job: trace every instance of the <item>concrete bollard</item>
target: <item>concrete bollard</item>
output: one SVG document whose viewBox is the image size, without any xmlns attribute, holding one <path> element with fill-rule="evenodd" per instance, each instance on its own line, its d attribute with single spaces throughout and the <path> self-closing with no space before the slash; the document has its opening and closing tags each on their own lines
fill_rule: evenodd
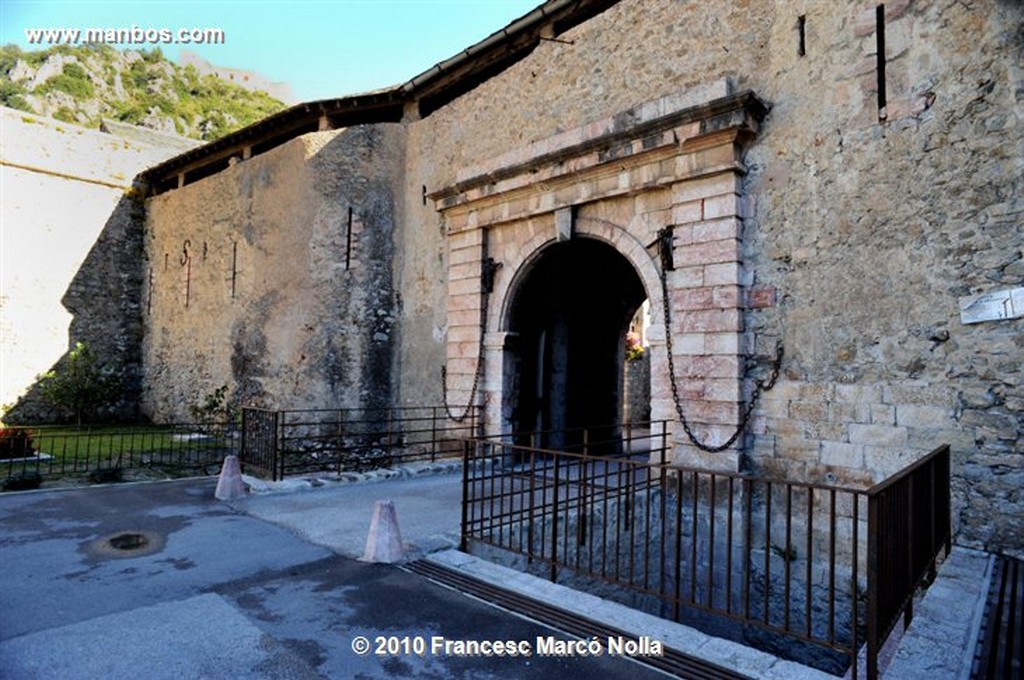
<svg viewBox="0 0 1024 680">
<path fill-rule="evenodd" d="M 237 455 L 229 455 L 225 457 L 215 492 L 215 497 L 219 500 L 223 501 L 236 500 L 245 497 L 246 493 L 246 488 L 241 476 L 240 463 Z"/>
<path fill-rule="evenodd" d="M 378 500 L 375 504 L 364 554 L 360 561 L 379 563 L 393 563 L 399 561 L 403 554 L 403 547 L 398 522 L 397 512 L 392 500 Z"/>
</svg>

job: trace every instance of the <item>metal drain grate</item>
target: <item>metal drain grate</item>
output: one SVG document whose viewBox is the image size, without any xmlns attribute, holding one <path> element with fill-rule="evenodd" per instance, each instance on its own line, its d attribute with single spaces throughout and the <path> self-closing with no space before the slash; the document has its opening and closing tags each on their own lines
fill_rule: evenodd
<svg viewBox="0 0 1024 680">
<path fill-rule="evenodd" d="M 618 636 L 635 637 L 629 633 L 583 617 L 579 615 L 474 578 L 440 565 L 421 559 L 403 565 L 407 570 L 425 577 L 442 585 L 447 586 L 519 614 L 579 638 Z M 634 657 L 635 661 L 679 677 L 696 680 L 750 680 L 747 676 L 667 647 L 661 657 L 646 656 Z"/>
<path fill-rule="evenodd" d="M 107 540 L 108 545 L 116 550 L 127 551 L 136 551 L 146 549 L 149 545 L 150 541 L 145 534 L 128 532 L 116 535 Z"/>
<path fill-rule="evenodd" d="M 1024 562 L 1001 555 L 996 561 L 974 660 L 972 679 L 1024 679 Z"/>
</svg>

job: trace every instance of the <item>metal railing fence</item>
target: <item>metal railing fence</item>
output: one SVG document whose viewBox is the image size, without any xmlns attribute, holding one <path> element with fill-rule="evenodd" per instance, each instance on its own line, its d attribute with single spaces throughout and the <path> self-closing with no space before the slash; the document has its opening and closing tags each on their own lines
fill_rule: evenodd
<svg viewBox="0 0 1024 680">
<path fill-rule="evenodd" d="M 225 455 L 238 452 L 238 433 L 229 423 L 207 422 L 154 425 L 126 425 L 76 426 L 48 425 L 7 427 L 4 432 L 20 431 L 28 433 L 29 447 L 19 444 L 19 450 L 7 451 L 0 461 L 0 478 L 7 480 L 26 479 L 30 477 L 49 478 L 97 475 L 111 471 L 150 468 L 161 468 L 168 471 L 175 470 L 183 474 L 215 474 Z"/>
<path fill-rule="evenodd" d="M 905 470 L 869 490 L 762 478 L 742 474 L 702 470 L 664 463 L 667 452 L 661 437 L 654 435 L 645 456 L 603 456 L 535 448 L 489 439 L 469 439 L 464 442 L 462 548 L 481 543 L 526 558 L 527 567 L 553 580 L 580 578 L 632 594 L 630 602 L 691 625 L 733 626 L 746 641 L 793 648 L 800 659 L 814 658 L 819 666 L 837 673 L 852 665 L 856 678 L 859 648 L 867 645 L 867 677 L 877 677 L 877 652 L 901 614 L 909 619 L 914 590 L 933 573 L 940 551 L 949 549 L 949 447 L 941 447 Z"/>
<path fill-rule="evenodd" d="M 290 475 L 326 472 L 364 471 L 412 461 L 435 461 L 441 458 L 458 458 L 461 454 L 461 438 L 477 434 L 478 410 L 473 408 L 465 422 L 457 423 L 448 419 L 443 406 L 422 407 L 284 410 L 277 411 L 243 408 L 241 458 L 242 465 L 278 480 Z"/>
</svg>

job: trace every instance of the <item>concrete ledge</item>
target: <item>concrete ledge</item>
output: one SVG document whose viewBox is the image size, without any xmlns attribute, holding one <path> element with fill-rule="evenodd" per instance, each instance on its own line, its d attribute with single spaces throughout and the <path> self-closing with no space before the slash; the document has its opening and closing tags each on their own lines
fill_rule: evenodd
<svg viewBox="0 0 1024 680">
<path fill-rule="evenodd" d="M 940 567 L 935 582 L 931 585 L 915 608 L 914 617 L 899 643 L 891 662 L 884 672 L 884 677 L 911 680 L 935 680 L 939 678 L 969 678 L 977 638 L 983 615 L 994 563 L 994 555 L 962 547 L 954 547 L 949 556 Z"/>
<path fill-rule="evenodd" d="M 359 483 L 374 483 L 386 481 L 436 475 L 454 474 L 462 470 L 461 458 L 453 459 L 449 458 L 430 462 L 416 462 L 363 472 L 343 472 L 339 474 L 317 474 L 288 478 L 274 482 L 243 474 L 243 480 L 253 494 L 268 494 L 289 493 L 323 487 L 331 487 Z"/>
</svg>

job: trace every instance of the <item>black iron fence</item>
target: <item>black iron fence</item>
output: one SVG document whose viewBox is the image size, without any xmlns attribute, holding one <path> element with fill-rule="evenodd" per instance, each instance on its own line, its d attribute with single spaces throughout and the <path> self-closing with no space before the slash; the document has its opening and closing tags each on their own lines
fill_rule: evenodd
<svg viewBox="0 0 1024 680">
<path fill-rule="evenodd" d="M 461 439 L 477 434 L 478 410 L 471 410 L 463 423 L 448 420 L 443 406 L 382 409 L 285 410 L 242 409 L 241 421 L 230 423 L 209 422 L 156 425 L 44 426 L 0 428 L 0 480 L 6 488 L 28 488 L 38 484 L 41 479 L 63 477 L 91 477 L 93 481 L 114 481 L 125 470 L 156 468 L 175 475 L 216 474 L 226 454 L 238 454 L 247 472 L 277 479 L 290 475 L 321 471 L 363 471 L 407 461 L 460 457 Z"/>
<path fill-rule="evenodd" d="M 365 409 L 290 410 L 272 411 L 247 408 L 243 410 L 241 452 L 241 463 L 247 468 L 277 480 L 290 475 L 326 472 L 364 471 L 412 461 L 435 461 L 440 458 L 457 458 L 462 454 L 461 439 L 476 435 L 478 413 L 474 408 L 462 423 L 449 420 L 443 406 Z"/>
<path fill-rule="evenodd" d="M 7 489 L 30 486 L 44 478 L 73 477 L 92 477 L 94 481 L 113 481 L 122 471 L 152 468 L 179 475 L 216 473 L 225 455 L 238 452 L 238 432 L 227 423 L 208 422 L 152 425 L 59 426 L 55 425 L 3 428 L 4 445 L 0 457 L 0 477 Z"/>
<path fill-rule="evenodd" d="M 656 433 L 647 440 L 647 456 L 597 456 L 584 452 L 555 451 L 485 439 L 464 442 L 462 546 L 490 546 L 530 571 L 622 600 L 628 604 L 834 672 L 853 666 L 853 677 L 857 677 L 858 649 L 867 646 L 867 676 L 877 677 L 877 652 L 900 616 L 910 617 L 913 592 L 934 570 L 940 551 L 949 549 L 949 448 L 945 445 L 882 484 L 867 490 L 759 478 L 741 474 L 693 469 L 664 463 L 667 454 L 664 437 Z"/>
<path fill-rule="evenodd" d="M 240 460 L 247 472 L 259 474 L 264 477 L 270 477 L 276 480 L 279 466 L 278 454 L 279 412 L 253 408 L 244 408 L 242 412 L 242 421 L 240 455 Z"/>
<path fill-rule="evenodd" d="M 951 544 L 950 449 L 946 444 L 888 479 L 868 490 L 868 541 L 869 592 L 866 628 L 868 637 L 867 658 L 869 672 L 877 666 L 877 656 L 882 642 L 886 639 L 902 616 L 908 626 L 913 613 L 913 595 L 919 583 L 934 580 L 937 556 L 943 551 L 948 555 Z"/>
</svg>

